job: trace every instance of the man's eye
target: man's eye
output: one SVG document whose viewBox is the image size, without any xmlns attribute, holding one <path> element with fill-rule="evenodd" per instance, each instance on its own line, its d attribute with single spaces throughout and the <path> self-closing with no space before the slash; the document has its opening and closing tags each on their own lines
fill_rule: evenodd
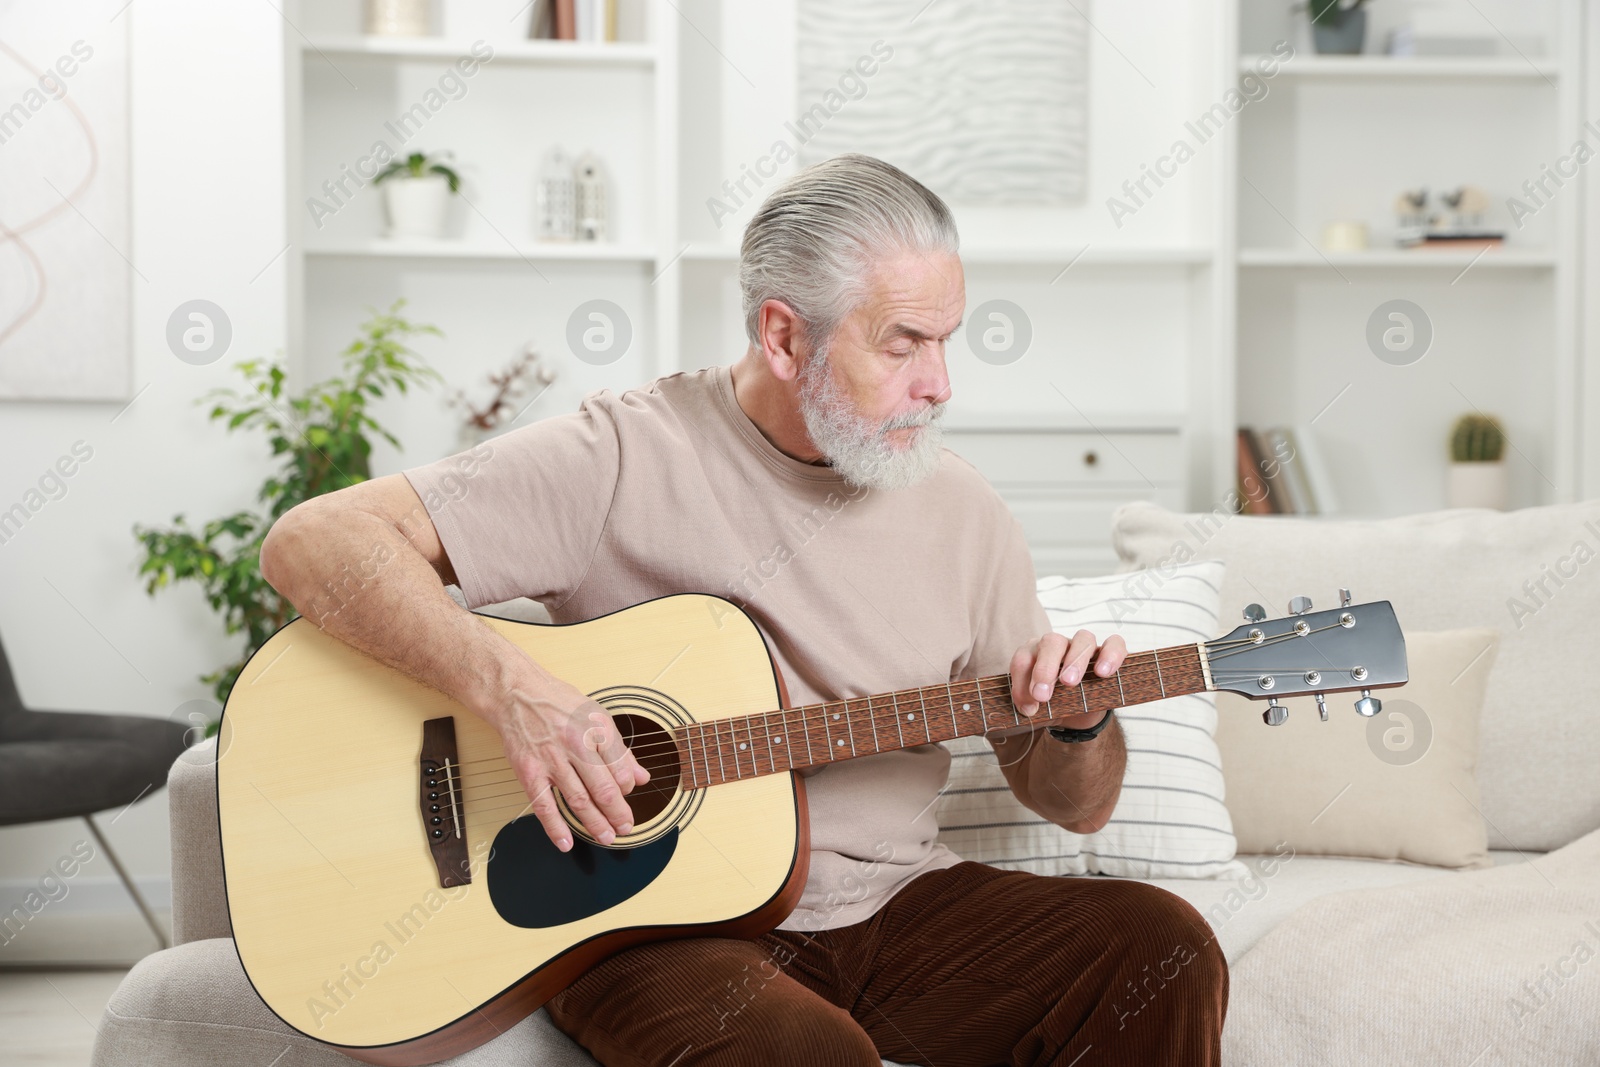
<svg viewBox="0 0 1600 1067">
<path fill-rule="evenodd" d="M 888 350 L 888 354 L 897 358 L 905 358 L 911 356 L 915 350 L 914 346 L 891 346 Z"/>
</svg>

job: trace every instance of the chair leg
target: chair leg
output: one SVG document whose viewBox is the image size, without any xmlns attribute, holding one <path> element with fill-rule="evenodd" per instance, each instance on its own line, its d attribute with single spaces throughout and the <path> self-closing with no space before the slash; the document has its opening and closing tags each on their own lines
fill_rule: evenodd
<svg viewBox="0 0 1600 1067">
<path fill-rule="evenodd" d="M 171 947 L 169 938 L 158 922 L 152 910 L 91 816 L 83 816 L 99 846 L 108 858 L 141 912 L 145 920 L 155 935 L 162 949 Z"/>
</svg>

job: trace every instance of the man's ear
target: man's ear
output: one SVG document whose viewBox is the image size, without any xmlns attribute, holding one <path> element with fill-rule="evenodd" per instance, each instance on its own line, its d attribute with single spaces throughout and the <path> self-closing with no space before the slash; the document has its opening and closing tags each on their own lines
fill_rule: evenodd
<svg viewBox="0 0 1600 1067">
<path fill-rule="evenodd" d="M 805 359 L 799 349 L 802 339 L 802 329 L 799 317 L 789 305 L 777 299 L 768 299 L 762 303 L 758 312 L 758 328 L 757 333 L 760 351 L 774 377 L 785 382 L 797 380 Z"/>
</svg>

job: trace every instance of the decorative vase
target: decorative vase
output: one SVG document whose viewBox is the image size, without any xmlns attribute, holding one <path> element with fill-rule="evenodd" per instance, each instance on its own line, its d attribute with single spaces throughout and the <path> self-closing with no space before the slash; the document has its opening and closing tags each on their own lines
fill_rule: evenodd
<svg viewBox="0 0 1600 1067">
<path fill-rule="evenodd" d="M 382 36 L 423 36 L 431 34 L 429 0 L 365 0 L 365 29 L 367 34 Z"/>
<path fill-rule="evenodd" d="M 557 145 L 546 154 L 536 182 L 536 226 L 538 239 L 546 241 L 569 241 L 574 238 L 576 229 L 576 184 L 573 163 Z"/>
<path fill-rule="evenodd" d="M 1447 506 L 1453 508 L 1482 508 L 1506 510 L 1508 495 L 1508 479 L 1506 463 L 1502 460 L 1491 462 L 1451 462 L 1448 469 L 1446 498 Z"/>
<path fill-rule="evenodd" d="M 575 238 L 580 241 L 604 241 L 607 236 L 607 190 L 605 174 L 599 159 L 592 153 L 586 152 L 579 156 L 574 165 L 574 190 Z"/>
<path fill-rule="evenodd" d="M 444 175 L 428 174 L 420 177 L 393 177 L 383 183 L 385 205 L 389 223 L 389 237 L 442 238 L 444 234 L 450 194 L 448 180 Z"/>
<path fill-rule="evenodd" d="M 1319 21 L 1312 24 L 1314 46 L 1317 53 L 1328 55 L 1356 55 L 1363 51 L 1367 22 L 1365 10 L 1360 8 L 1347 12 L 1335 25 Z"/>
</svg>

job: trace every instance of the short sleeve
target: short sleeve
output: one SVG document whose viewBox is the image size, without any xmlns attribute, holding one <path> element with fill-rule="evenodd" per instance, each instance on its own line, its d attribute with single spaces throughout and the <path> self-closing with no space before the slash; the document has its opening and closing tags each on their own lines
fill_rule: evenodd
<svg viewBox="0 0 1600 1067">
<path fill-rule="evenodd" d="M 578 588 L 596 554 L 618 482 L 620 448 L 608 391 L 586 399 L 578 412 L 552 417 L 481 443 L 473 449 L 404 472 L 436 528 L 469 609 L 526 596 L 537 599 L 548 608 L 558 607 Z"/>
<path fill-rule="evenodd" d="M 1000 503 L 999 532 L 995 565 L 987 589 L 979 590 L 975 600 L 974 647 L 963 676 L 978 677 L 1009 673 L 1011 660 L 1018 648 L 1050 631 L 1049 620 L 1038 598 L 1033 563 L 1020 522 Z"/>
</svg>

